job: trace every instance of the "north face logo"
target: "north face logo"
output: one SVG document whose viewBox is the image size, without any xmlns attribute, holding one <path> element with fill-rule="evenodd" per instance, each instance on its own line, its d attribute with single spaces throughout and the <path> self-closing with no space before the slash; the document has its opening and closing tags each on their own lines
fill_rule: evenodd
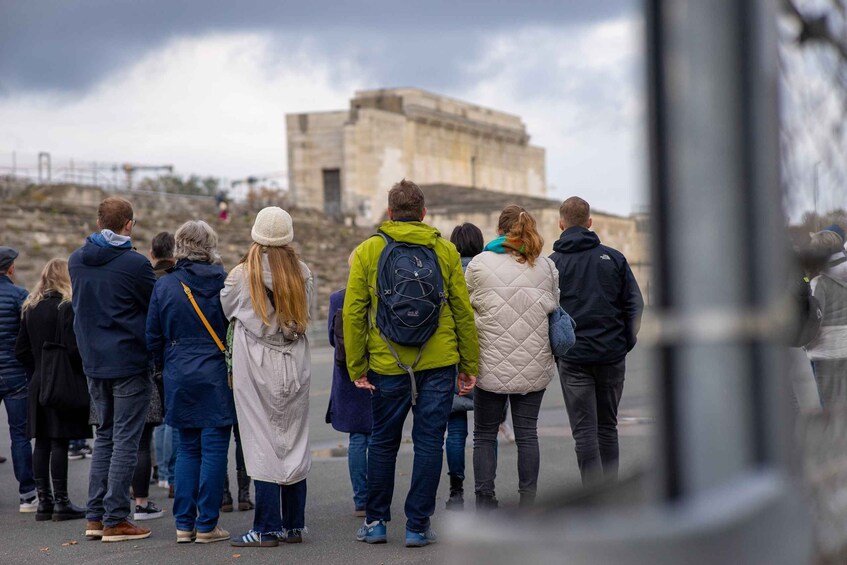
<svg viewBox="0 0 847 565">
<path fill-rule="evenodd" d="M 611 260 L 610 256 L 606 254 L 604 254 L 600 256 L 600 259 L 605 260 Z"/>
</svg>

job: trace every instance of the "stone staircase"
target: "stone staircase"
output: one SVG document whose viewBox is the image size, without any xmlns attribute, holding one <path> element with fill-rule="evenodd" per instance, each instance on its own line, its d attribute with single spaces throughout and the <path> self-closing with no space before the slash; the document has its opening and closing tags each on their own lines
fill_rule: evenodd
<svg viewBox="0 0 847 565">
<path fill-rule="evenodd" d="M 107 194 L 98 188 L 69 185 L 32 187 L 4 199 L 0 207 L 0 244 L 16 248 L 20 253 L 16 265 L 18 285 L 33 288 L 44 264 L 53 257 L 66 257 L 81 245 L 85 237 L 96 230 L 96 206 Z M 219 221 L 214 199 L 188 196 L 133 192 L 118 194 L 132 202 L 137 223 L 133 231 L 133 243 L 140 252 L 147 253 L 152 238 L 161 231 L 175 232 L 181 223 L 190 219 L 206 220 L 219 234 L 219 249 L 225 268 L 231 269 L 247 251 L 251 242 L 250 232 L 256 211 L 245 206 L 233 205 L 229 222 Z M 294 246 L 315 275 L 317 286 L 313 315 L 317 319 L 325 319 L 329 294 L 345 286 L 348 272 L 347 258 L 356 245 L 373 233 L 373 229 L 340 225 L 317 211 L 291 208 L 290 212 L 294 221 Z"/>
</svg>

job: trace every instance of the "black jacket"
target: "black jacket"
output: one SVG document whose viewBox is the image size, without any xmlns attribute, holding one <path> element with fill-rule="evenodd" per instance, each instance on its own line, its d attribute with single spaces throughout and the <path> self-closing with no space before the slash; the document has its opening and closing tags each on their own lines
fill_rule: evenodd
<svg viewBox="0 0 847 565">
<path fill-rule="evenodd" d="M 28 410 L 27 429 L 29 438 L 58 439 L 92 438 L 88 408 L 78 411 L 58 410 L 41 406 L 38 401 L 42 380 L 40 368 L 41 364 L 42 347 L 45 342 L 55 342 L 58 335 L 67 347 L 72 366 L 78 374 L 82 375 L 82 365 L 76 345 L 76 340 L 73 331 L 73 313 L 70 303 L 62 303 L 61 295 L 55 292 L 49 292 L 36 306 L 24 312 L 15 348 L 15 354 L 22 364 L 32 371 L 33 376 L 28 389 Z"/>
<path fill-rule="evenodd" d="M 572 227 L 563 232 L 553 246 L 554 252 L 550 257 L 556 265 L 559 274 L 560 304 L 576 322 L 576 343 L 563 359 L 576 364 L 602 364 L 619 362 L 634 347 L 643 309 L 643 301 L 640 290 L 626 259 L 619 251 L 603 245 L 595 233 L 581 227 Z"/>
<path fill-rule="evenodd" d="M 86 376 L 97 379 L 122 378 L 148 373 L 149 368 L 149 356 L 146 345 L 145 334 L 147 312 L 155 280 L 152 266 L 144 256 L 129 248 L 117 248 L 101 242 L 99 233 L 87 238 L 85 245 L 73 253 L 68 260 L 73 292 L 72 303 L 75 316 L 74 328 Z"/>
</svg>

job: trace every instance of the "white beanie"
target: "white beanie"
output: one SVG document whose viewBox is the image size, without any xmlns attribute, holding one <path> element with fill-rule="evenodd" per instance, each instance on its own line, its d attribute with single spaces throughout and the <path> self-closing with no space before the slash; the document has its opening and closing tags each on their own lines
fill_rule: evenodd
<svg viewBox="0 0 847 565">
<path fill-rule="evenodd" d="M 253 241 L 261 245 L 271 247 L 277 247 L 289 244 L 293 239 L 293 225 L 291 216 L 284 210 L 278 207 L 266 207 L 257 214 L 251 233 Z"/>
</svg>

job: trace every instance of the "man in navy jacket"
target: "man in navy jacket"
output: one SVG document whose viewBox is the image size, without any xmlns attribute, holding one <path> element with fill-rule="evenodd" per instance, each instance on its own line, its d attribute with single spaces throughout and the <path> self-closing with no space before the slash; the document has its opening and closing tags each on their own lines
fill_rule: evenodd
<svg viewBox="0 0 847 565">
<path fill-rule="evenodd" d="M 99 205 L 97 224 L 100 231 L 88 237 L 84 245 L 70 256 L 69 265 L 73 293 L 74 329 L 99 424 L 90 471 L 86 534 L 91 539 L 118 541 L 146 538 L 151 534 L 149 529 L 137 527 L 128 518 L 130 511 L 129 488 L 136 463 L 138 445 L 148 409 L 152 386 L 145 337 L 146 316 L 155 280 L 152 267 L 146 258 L 133 250 L 130 237 L 134 223 L 132 205 L 122 198 L 110 197 Z"/>
<path fill-rule="evenodd" d="M 12 464 L 15 476 L 19 483 L 20 512 L 35 512 L 37 505 L 32 467 L 32 447 L 26 431 L 27 415 L 28 379 L 25 369 L 18 361 L 14 353 L 16 340 L 19 332 L 22 306 L 29 292 L 13 283 L 15 268 L 14 261 L 18 255 L 17 251 L 9 247 L 1 246 L 0 251 L 0 400 L 5 404 L 10 428 Z"/>
<path fill-rule="evenodd" d="M 625 257 L 619 251 L 601 244 L 598 236 L 591 229 L 590 205 L 579 197 L 570 197 L 560 207 L 560 228 L 564 231 L 553 246 L 554 252 L 551 256 L 559 272 L 560 304 L 576 322 L 576 344 L 557 363 L 583 484 L 589 484 L 602 478 L 613 479 L 617 477 L 619 453 L 617 427 L 617 412 L 624 385 L 626 355 L 635 345 L 643 308 L 641 292 Z"/>
</svg>

